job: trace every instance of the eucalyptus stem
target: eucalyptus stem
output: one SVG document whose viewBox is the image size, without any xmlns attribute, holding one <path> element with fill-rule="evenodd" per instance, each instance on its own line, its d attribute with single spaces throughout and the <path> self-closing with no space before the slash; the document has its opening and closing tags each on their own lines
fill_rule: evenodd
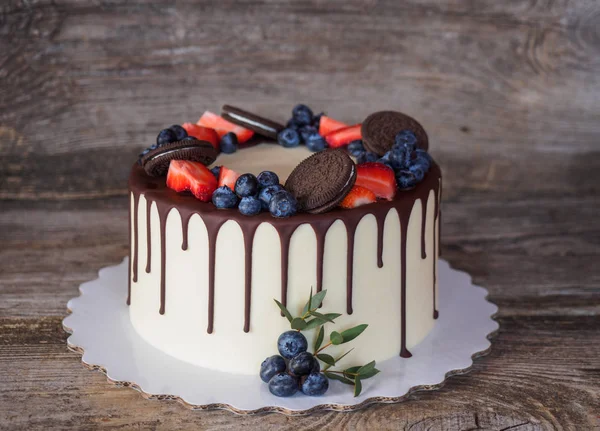
<svg viewBox="0 0 600 431">
<path fill-rule="evenodd" d="M 330 342 L 326 344 L 317 350 L 314 354 L 315 355 L 316 355 L 327 347 L 333 344 L 332 343 L 330 340 Z"/>
</svg>

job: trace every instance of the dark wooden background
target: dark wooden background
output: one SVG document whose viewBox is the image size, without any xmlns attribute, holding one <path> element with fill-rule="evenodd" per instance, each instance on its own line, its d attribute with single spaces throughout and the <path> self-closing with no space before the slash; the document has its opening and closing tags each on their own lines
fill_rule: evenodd
<svg viewBox="0 0 600 431">
<path fill-rule="evenodd" d="M 600 427 L 600 2 L 591 0 L 381 1 L 148 1 L 2 0 L 0 14 L 0 429 L 166 428 L 223 429 L 484 429 L 488 430 L 591 429 Z M 149 402 L 133 391 L 109 385 L 103 375 L 83 369 L 79 355 L 67 351 L 61 320 L 80 283 L 93 278 L 99 268 L 120 262 L 128 250 L 126 180 L 129 167 L 140 149 L 150 144 L 163 126 L 197 119 L 204 109 L 218 110 L 223 103 L 236 104 L 283 121 L 295 102 L 304 102 L 341 120 L 357 122 L 373 111 L 388 107 L 403 110 L 421 120 L 430 134 L 432 152 L 444 169 L 443 255 L 455 266 L 471 273 L 477 283 L 487 287 L 498 308 L 501 328 L 489 356 L 477 360 L 470 375 L 451 377 L 441 391 L 416 394 L 402 404 L 373 407 L 353 414 L 323 413 L 301 419 L 281 416 L 238 417 L 226 412 L 191 412 L 175 402 Z"/>
</svg>

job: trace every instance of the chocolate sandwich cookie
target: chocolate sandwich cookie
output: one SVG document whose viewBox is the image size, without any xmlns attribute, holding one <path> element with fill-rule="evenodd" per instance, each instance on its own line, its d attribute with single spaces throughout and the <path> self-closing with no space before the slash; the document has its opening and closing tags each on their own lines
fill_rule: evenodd
<svg viewBox="0 0 600 431">
<path fill-rule="evenodd" d="M 380 111 L 370 115 L 362 122 L 361 132 L 364 145 L 367 150 L 382 156 L 394 146 L 395 136 L 400 132 L 404 130 L 409 130 L 413 132 L 417 139 L 417 147 L 428 150 L 428 138 L 424 129 L 418 121 L 407 115 L 399 112 L 391 111 Z"/>
<path fill-rule="evenodd" d="M 314 154 L 301 162 L 292 172 L 285 183 L 285 187 L 297 200 L 299 210 L 315 214 L 325 212 L 337 206 L 351 190 L 356 180 L 356 168 L 354 163 L 343 149 L 328 149 Z"/>
<path fill-rule="evenodd" d="M 193 138 L 186 138 L 186 139 L 166 144 L 147 152 L 140 160 L 141 164 L 148 175 L 153 176 L 161 176 L 167 174 L 171 160 L 186 160 L 198 162 L 209 165 L 217 159 L 218 152 L 211 143 Z"/>
<path fill-rule="evenodd" d="M 262 136 L 268 137 L 276 140 L 278 133 L 283 130 L 286 126 L 273 121 L 229 105 L 224 105 L 222 108 L 222 117 L 227 120 L 233 123 L 244 127 L 253 131 Z"/>
</svg>

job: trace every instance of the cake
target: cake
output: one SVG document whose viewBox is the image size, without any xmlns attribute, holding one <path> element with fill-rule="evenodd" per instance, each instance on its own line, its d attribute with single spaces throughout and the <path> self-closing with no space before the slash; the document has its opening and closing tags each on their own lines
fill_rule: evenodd
<svg viewBox="0 0 600 431">
<path fill-rule="evenodd" d="M 352 363 L 387 360 L 398 355 L 410 361 L 411 351 L 432 329 L 438 316 L 437 262 L 440 230 L 441 168 L 426 154 L 428 139 L 420 124 L 406 115 L 386 110 L 369 117 L 358 126 L 348 126 L 326 117 L 311 117 L 319 136 L 301 136 L 298 125 L 288 123 L 287 127 L 229 106 L 221 116 L 203 115 L 198 126 L 188 124 L 159 135 L 158 144 L 146 150 L 132 168 L 129 180 L 130 207 L 129 318 L 137 333 L 155 348 L 186 362 L 227 373 L 256 374 L 263 359 L 276 353 L 276 338 L 291 326 L 272 299 L 276 299 L 294 314 L 299 314 L 310 294 L 328 289 L 319 313 L 337 312 L 343 315 L 326 329 L 339 331 L 361 323 L 368 324 L 365 335 L 353 342 Z M 216 188 L 227 173 L 249 173 L 250 180 L 263 171 L 274 172 L 285 187 L 278 192 L 295 197 L 298 212 L 275 217 L 269 201 L 254 215 L 246 215 L 253 207 L 255 197 L 242 198 L 245 207 L 224 209 L 215 206 Z M 174 190 L 177 157 L 212 170 L 208 195 L 189 186 L 187 193 Z M 401 139 L 410 140 L 403 167 L 396 165 L 392 153 Z M 331 153 L 341 161 L 349 179 L 335 177 Z M 388 175 L 397 180 L 390 195 L 377 182 Z M 332 186 L 336 196 L 311 196 Z M 424 169 L 412 168 L 417 157 L 422 159 Z M 232 183 L 217 190 L 237 188 L 237 174 Z M 330 355 L 342 354 L 341 346 L 332 346 Z M 311 347 L 315 330 L 305 334 Z M 306 185 L 325 178 L 312 189 Z M 314 204 L 307 196 L 325 201 Z M 346 157 L 353 163 L 345 165 Z"/>
</svg>

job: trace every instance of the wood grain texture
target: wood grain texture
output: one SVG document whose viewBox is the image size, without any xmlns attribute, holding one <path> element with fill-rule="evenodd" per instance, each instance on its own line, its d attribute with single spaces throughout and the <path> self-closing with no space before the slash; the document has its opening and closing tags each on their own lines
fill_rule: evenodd
<svg viewBox="0 0 600 431">
<path fill-rule="evenodd" d="M 0 371 L 0 429 L 294 429 L 527 430 L 600 428 L 600 62 L 600 4 L 593 0 L 432 1 L 236 1 L 211 2 L 151 0 L 138 1 L 8 0 L 0 4 Z M 238 417 L 226 412 L 192 412 L 173 402 L 149 402 L 133 391 L 109 385 L 103 375 L 83 369 L 79 356 L 67 351 L 61 324 L 67 300 L 76 295 L 78 284 L 93 278 L 100 267 L 118 263 L 127 252 L 126 178 L 137 153 L 166 125 L 196 120 L 205 108 L 218 111 L 223 103 L 232 103 L 284 122 L 295 102 L 305 102 L 345 122 L 359 122 L 372 111 L 388 108 L 402 110 L 422 121 L 430 136 L 432 153 L 444 169 L 443 256 L 455 266 L 472 274 L 476 283 L 487 287 L 499 310 L 500 330 L 489 356 L 477 360 L 471 375 L 451 377 L 441 391 L 413 394 L 407 403 L 372 407 L 353 414 L 321 413 L 301 419 L 281 416 Z"/>
</svg>

